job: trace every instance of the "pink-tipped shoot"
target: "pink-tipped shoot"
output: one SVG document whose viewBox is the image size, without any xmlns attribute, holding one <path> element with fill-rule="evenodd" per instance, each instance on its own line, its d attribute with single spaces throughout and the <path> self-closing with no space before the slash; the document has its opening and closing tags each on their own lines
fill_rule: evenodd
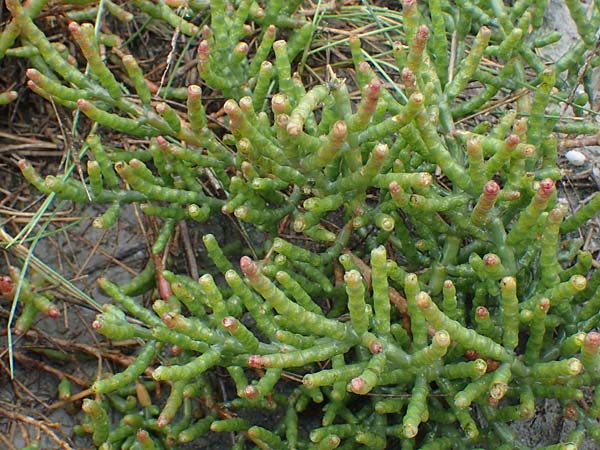
<svg viewBox="0 0 600 450">
<path fill-rule="evenodd" d="M 549 197 L 555 190 L 555 183 L 552 179 L 548 178 L 547 178 L 540 181 L 539 186 L 539 193 L 545 197 Z"/>
<path fill-rule="evenodd" d="M 256 276 L 258 273 L 258 267 L 254 262 L 252 259 L 247 256 L 243 256 L 240 260 L 240 267 L 242 271 L 246 276 L 251 278 L 252 277 Z"/>
<path fill-rule="evenodd" d="M 203 57 L 205 58 L 209 56 L 210 49 L 209 44 L 207 40 L 203 40 L 199 43 L 198 48 L 198 54 L 199 58 Z"/>
<path fill-rule="evenodd" d="M 586 351 L 592 353 L 596 352 L 600 346 L 600 333 L 593 331 L 587 334 L 583 343 L 583 346 Z"/>
<path fill-rule="evenodd" d="M 46 310 L 45 312 L 48 317 L 53 318 L 57 318 L 61 315 L 60 314 L 58 307 L 55 305 L 50 305 Z"/>
<path fill-rule="evenodd" d="M 96 331 L 100 331 L 103 327 L 103 323 L 101 319 L 95 319 L 92 324 L 92 328 Z"/>
<path fill-rule="evenodd" d="M 256 368 L 260 368 L 264 367 L 264 358 L 260 355 L 251 355 L 250 357 L 249 355 L 247 362 L 249 367 Z"/>
<path fill-rule="evenodd" d="M 0 296 L 7 297 L 12 297 L 12 296 L 14 292 L 14 283 L 10 277 L 6 276 L 2 276 L 1 278 L 0 276 Z"/>
<path fill-rule="evenodd" d="M 489 310 L 484 306 L 480 306 L 476 308 L 476 310 L 475 314 L 478 319 L 483 320 L 489 318 L 490 314 L 489 315 Z"/>
<path fill-rule="evenodd" d="M 493 180 L 489 180 L 484 186 L 483 192 L 486 197 L 492 197 L 492 198 L 497 196 L 500 190 L 500 186 Z"/>
<path fill-rule="evenodd" d="M 365 61 L 361 61 L 363 62 L 360 62 L 358 67 L 358 71 L 363 74 L 367 74 L 371 69 L 370 65 Z"/>
<path fill-rule="evenodd" d="M 414 86 L 416 82 L 416 78 L 412 70 L 406 67 L 404 69 L 403 67 L 401 74 L 401 78 L 404 83 L 408 85 Z"/>
<path fill-rule="evenodd" d="M 89 112 L 92 108 L 92 107 L 91 103 L 84 99 L 78 99 L 77 102 L 77 106 L 79 110 L 85 113 L 85 112 Z"/>
<path fill-rule="evenodd" d="M 495 254 L 492 253 L 484 255 L 483 260 L 484 264 L 488 267 L 492 267 L 498 265 L 500 262 L 500 258 Z"/>
<path fill-rule="evenodd" d="M 258 397 L 259 393 L 258 389 L 255 386 L 249 385 L 247 386 L 246 386 L 243 392 L 243 397 L 247 399 L 254 399 Z"/>
<path fill-rule="evenodd" d="M 156 139 L 156 141 L 159 147 L 161 147 L 161 149 L 164 149 L 168 147 L 169 145 L 168 141 L 162 136 L 158 136 Z"/>
<path fill-rule="evenodd" d="M 81 26 L 76 22 L 75 21 L 71 21 L 68 25 L 68 31 L 74 34 L 77 33 L 81 30 Z"/>
<path fill-rule="evenodd" d="M 381 82 L 377 79 L 376 78 L 371 80 L 367 86 L 366 93 L 367 98 L 372 100 L 376 100 L 379 96 L 381 91 Z"/>
<path fill-rule="evenodd" d="M 233 331 L 239 327 L 239 321 L 235 318 L 231 316 L 227 316 L 222 319 L 222 326 L 229 331 Z"/>
<path fill-rule="evenodd" d="M 419 28 L 415 36 L 415 44 L 418 46 L 424 46 L 426 43 L 429 36 L 429 30 L 427 26 L 423 24 Z"/>
<path fill-rule="evenodd" d="M 520 140 L 519 136 L 515 134 L 512 134 L 508 136 L 505 141 L 506 145 L 511 149 L 513 149 L 519 144 Z"/>
<path fill-rule="evenodd" d="M 367 393 L 368 393 L 369 389 L 367 384 L 363 377 L 357 377 L 353 379 L 352 379 L 350 383 L 350 390 L 356 394 L 363 395 Z"/>
</svg>

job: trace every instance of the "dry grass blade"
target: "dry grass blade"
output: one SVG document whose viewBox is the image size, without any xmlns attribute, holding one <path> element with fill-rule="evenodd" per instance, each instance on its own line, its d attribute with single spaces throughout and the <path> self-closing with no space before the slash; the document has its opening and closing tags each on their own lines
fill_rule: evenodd
<svg viewBox="0 0 600 450">
<path fill-rule="evenodd" d="M 23 245 L 19 244 L 14 244 L 9 247 L 8 244 L 14 241 L 13 237 L 8 234 L 4 229 L 0 228 L 0 248 L 5 248 L 15 256 L 22 260 L 29 258 L 31 266 L 39 273 L 45 276 L 51 284 L 56 285 L 58 289 L 66 295 L 70 296 L 80 301 L 98 311 L 101 311 L 101 306 L 94 300 L 90 296 L 86 294 L 57 272 L 51 268 L 33 254 L 31 254 L 29 249 Z"/>
<path fill-rule="evenodd" d="M 0 216 L 4 216 L 8 217 L 7 222 L 9 221 L 13 223 L 28 223 L 35 214 L 11 208 L 0 207 Z M 47 219 L 51 222 L 76 222 L 81 220 L 82 218 L 78 216 L 73 216 L 66 212 L 60 212 L 56 213 L 47 213 L 41 216 L 42 218 Z"/>
<path fill-rule="evenodd" d="M 19 421 L 37 428 L 43 432 L 63 450 L 77 450 L 67 442 L 59 437 L 52 429 L 53 428 L 61 429 L 59 423 L 50 424 L 46 421 L 38 420 L 26 415 L 14 411 L 15 405 L 4 402 L 0 402 L 0 416 L 3 416 L 13 420 Z"/>
</svg>

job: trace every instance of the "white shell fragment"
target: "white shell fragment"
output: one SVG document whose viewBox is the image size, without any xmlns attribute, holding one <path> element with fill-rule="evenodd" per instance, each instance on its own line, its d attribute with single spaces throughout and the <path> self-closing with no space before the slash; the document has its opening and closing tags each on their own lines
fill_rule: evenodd
<svg viewBox="0 0 600 450">
<path fill-rule="evenodd" d="M 565 155 L 565 156 L 571 165 L 576 166 L 581 166 L 585 164 L 587 158 L 586 157 L 583 153 L 577 150 L 569 150 Z"/>
</svg>

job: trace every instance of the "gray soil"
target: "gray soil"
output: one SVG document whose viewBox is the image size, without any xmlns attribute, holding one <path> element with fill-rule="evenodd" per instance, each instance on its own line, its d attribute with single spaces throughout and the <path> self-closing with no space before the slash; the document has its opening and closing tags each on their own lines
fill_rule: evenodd
<svg viewBox="0 0 600 450">
<path fill-rule="evenodd" d="M 65 294 L 63 289 L 55 289 L 57 297 L 64 300 L 60 318 L 55 320 L 45 318 L 36 322 L 32 336 L 13 337 L 13 349 L 16 354 L 26 356 L 32 360 L 15 360 L 14 379 L 10 380 L 8 373 L 7 341 L 6 332 L 0 332 L 0 348 L 5 349 L 1 355 L 0 386 L 0 448 L 21 448 L 33 439 L 42 438 L 43 449 L 66 448 L 81 449 L 92 448 L 89 438 L 72 438 L 72 426 L 80 422 L 79 405 L 70 413 L 66 408 L 50 409 L 46 407 L 57 402 L 57 389 L 60 373 L 67 373 L 84 380 L 95 380 L 99 369 L 119 371 L 123 368 L 84 352 L 77 352 L 78 358 L 69 357 L 63 362 L 42 355 L 42 349 L 63 350 L 54 338 L 75 342 L 105 349 L 104 340 L 93 332 L 90 327 L 96 312 L 79 300 Z M 147 257 L 147 242 L 141 232 L 134 210 L 125 210 L 117 226 L 105 233 L 90 226 L 92 221 L 100 212 L 91 208 L 71 214 L 82 218 L 81 222 L 64 233 L 58 233 L 39 242 L 35 249 L 35 256 L 60 272 L 67 279 L 75 279 L 74 284 L 101 304 L 108 299 L 96 288 L 95 280 L 102 275 L 117 283 L 125 282 L 133 275 L 129 272 L 142 270 Z M 555 401 L 544 401 L 539 405 L 534 419 L 513 424 L 512 428 L 526 445 L 534 448 L 564 440 L 574 423 L 563 417 L 563 408 Z M 545 49 L 547 58 L 554 59 L 563 53 L 577 37 L 575 29 L 562 0 L 551 0 L 546 25 L 563 33 L 563 39 L 551 48 Z M 236 232 L 228 221 L 224 224 L 214 221 L 190 228 L 190 234 L 201 274 L 209 264 L 200 239 L 204 233 L 213 233 L 221 243 L 226 243 Z M 595 147 L 580 150 L 589 158 L 583 167 L 564 166 L 567 174 L 574 180 L 598 177 L 598 172 L 592 173 L 600 154 Z M 214 435 L 208 440 L 195 442 L 190 448 L 227 448 L 230 443 L 228 435 Z M 20 267 L 21 262 L 9 249 L 0 260 L 0 274 L 5 273 L 7 261 Z M 184 255 L 176 255 L 181 273 L 187 270 Z M 582 449 L 598 449 L 598 444 L 588 439 Z M 1 312 L 6 318 L 12 305 L 3 302 Z M 21 414 L 21 418 L 2 417 L 2 411 Z M 260 413 L 253 420 L 268 422 L 271 418 Z M 59 369 L 54 374 L 41 367 L 39 363 Z M 119 349 L 125 354 L 134 350 L 132 346 Z M 588 243 L 593 250 L 597 249 L 598 243 L 593 240 Z M 8 218 L 0 210 L 0 225 Z M 102 253 L 94 250 L 94 245 L 99 242 Z M 258 246 L 262 236 L 258 235 L 254 238 Z M 586 183 L 587 189 L 595 189 L 594 184 Z M 60 224 L 49 227 L 54 230 Z"/>
</svg>

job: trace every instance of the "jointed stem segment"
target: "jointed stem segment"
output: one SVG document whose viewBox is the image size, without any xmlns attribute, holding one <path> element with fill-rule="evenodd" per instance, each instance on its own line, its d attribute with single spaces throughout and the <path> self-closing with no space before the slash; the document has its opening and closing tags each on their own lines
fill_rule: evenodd
<svg viewBox="0 0 600 450">
<path fill-rule="evenodd" d="M 130 6 L 174 28 L 173 55 L 180 40 L 192 38 L 195 85 L 173 88 L 170 80 L 159 88 L 118 38 L 72 19 L 68 28 L 89 70 L 80 70 L 62 45 L 49 41 L 34 20 L 46 2 L 6 0 L 12 19 L 0 36 L 0 55 L 29 58 L 28 87 L 56 104 L 81 111 L 87 118 L 113 132 L 142 138 L 135 149 L 115 147 L 97 128 L 87 139 L 87 179 L 40 175 L 25 160 L 18 163 L 24 175 L 40 192 L 81 203 L 109 203 L 94 225 L 105 229 L 116 223 L 126 203 L 138 203 L 159 231 L 151 247 L 151 262 L 135 279 L 121 287 L 101 277 L 99 286 L 128 313 L 107 305 L 92 327 L 113 340 L 136 339 L 146 341 L 134 362 L 121 373 L 91 385 L 98 398 L 83 402 L 89 423 L 83 425 L 99 448 L 172 448 L 211 431 L 236 433 L 234 449 L 252 441 L 258 448 L 386 448 L 393 436 L 405 449 L 513 445 L 507 422 L 532 417 L 538 397 L 558 398 L 577 423 L 573 443 L 585 428 L 598 440 L 599 394 L 589 408 L 580 408 L 585 385 L 599 386 L 598 276 L 587 278 L 594 256 L 564 238 L 600 210 L 599 194 L 571 215 L 557 200 L 559 132 L 595 134 L 588 67 L 600 21 L 597 9 L 587 18 L 578 2 L 566 1 L 581 39 L 551 68 L 533 50 L 558 38 L 538 31 L 544 16 L 545 2 L 458 1 L 451 7 L 436 0 L 403 2 L 401 41 L 392 45 L 400 76 L 394 90 L 376 74 L 386 57 L 368 57 L 357 34 L 348 39 L 358 90 L 355 106 L 347 83 L 328 71 L 326 83 L 307 83 L 306 73 L 297 74 L 294 59 L 303 51 L 301 69 L 312 65 L 311 40 L 325 29 L 330 7 L 319 1 L 315 11 L 294 15 L 301 2 L 201 0 L 178 2 L 135 0 Z M 202 238 L 212 266 L 197 281 L 162 269 L 173 253 L 184 220 L 206 221 L 219 218 L 228 214 L 248 245 L 238 265 L 212 234 Z M 13 284 L 20 283 L 23 309 L 14 329 L 24 334 L 40 310 L 58 316 L 56 306 L 30 283 L 0 278 L 0 294 L 13 299 Z M 562 94 L 581 82 L 590 95 L 568 101 L 582 119 L 572 124 L 554 113 Z M 255 426 L 235 410 L 257 407 L 280 410 L 284 419 L 276 426 Z M 299 421 L 311 402 L 323 404 L 321 426 L 310 433 L 312 443 L 302 442 Z M 378 24 L 392 12 L 370 5 L 364 9 L 342 6 L 335 20 L 361 20 L 367 10 Z M 226 400 L 209 383 L 208 371 L 231 377 L 238 397 Z M 170 388 L 163 405 L 141 387 L 147 374 Z M 108 433 L 108 406 L 126 414 L 113 433 Z M 107 0 L 100 5 L 125 21 L 134 16 Z M 136 297 L 157 288 L 152 310 Z M 291 379 L 301 383 L 283 397 L 279 387 Z M 264 247 L 253 240 L 257 231 L 268 233 Z M 79 9 L 66 12 L 71 19 L 90 14 Z M 0 104 L 15 100 L 12 91 L 0 95 Z M 399 17 L 392 15 L 394 25 L 384 32 L 394 37 Z M 6 52 L 20 33 L 22 47 Z M 516 105 L 498 106 L 506 94 Z M 489 111 L 489 123 L 480 119 L 484 107 Z"/>
</svg>

